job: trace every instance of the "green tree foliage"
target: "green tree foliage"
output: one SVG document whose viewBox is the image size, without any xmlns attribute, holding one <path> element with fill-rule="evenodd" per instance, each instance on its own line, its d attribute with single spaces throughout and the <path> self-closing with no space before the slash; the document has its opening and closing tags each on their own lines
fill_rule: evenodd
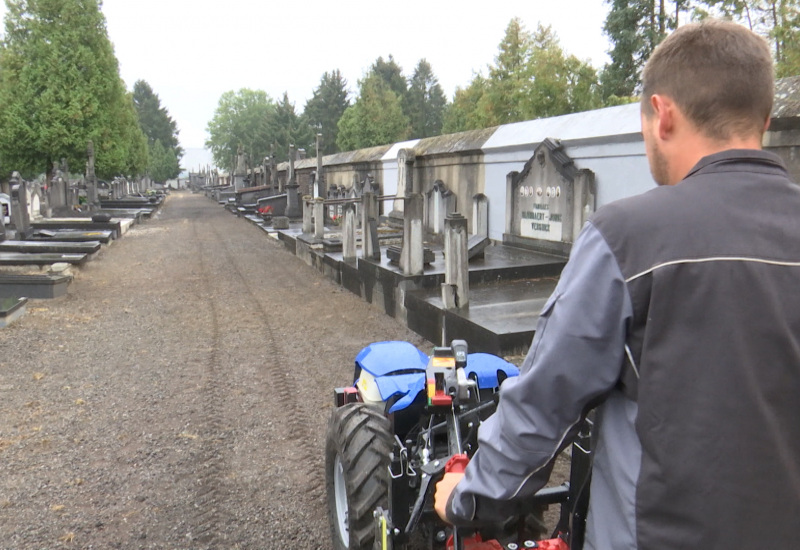
<svg viewBox="0 0 800 550">
<path fill-rule="evenodd" d="M 489 78 L 475 77 L 468 88 L 457 90 L 453 103 L 447 113 L 445 128 L 448 132 L 481 128 L 543 117 L 547 117 L 596 108 L 602 105 L 596 72 L 591 65 L 565 53 L 551 28 L 539 25 L 533 35 L 526 30 L 519 19 L 515 18 L 508 25 L 493 66 L 489 67 Z"/>
<path fill-rule="evenodd" d="M 527 63 L 528 78 L 523 88 L 522 107 L 522 120 L 543 117 L 549 117 L 569 113 L 594 109 L 601 106 L 601 99 L 596 70 L 589 64 L 564 52 L 555 33 L 549 26 L 545 27 L 539 25 L 531 38 L 531 51 Z"/>
<path fill-rule="evenodd" d="M 237 92 L 231 91 L 223 93 L 213 116 L 207 126 L 208 138 L 204 144 L 211 150 L 216 165 L 231 172 L 235 167 L 238 147 L 241 145 L 251 158 L 258 162 L 269 154 L 270 146 L 275 140 L 273 120 L 276 109 L 275 102 L 262 90 L 241 89 Z"/>
<path fill-rule="evenodd" d="M 159 97 L 153 91 L 149 84 L 143 80 L 139 80 L 134 84 L 133 93 L 133 99 L 141 128 L 148 140 L 148 170 L 151 177 L 160 182 L 177 177 L 180 172 L 179 160 L 183 154 L 183 149 L 179 146 L 177 125 L 165 108 L 161 106 Z M 166 165 L 173 166 L 172 171 L 165 175 L 163 170 Z M 169 162 L 165 163 L 166 156 L 163 151 L 169 151 Z M 157 141 L 160 145 L 161 150 L 153 151 Z"/>
<path fill-rule="evenodd" d="M 116 112 L 112 112 L 110 120 L 119 125 L 117 129 L 120 142 L 128 146 L 111 148 L 110 151 L 119 155 L 115 162 L 120 168 L 116 170 L 110 171 L 98 162 L 96 172 L 102 177 L 108 177 L 114 174 L 122 173 L 129 176 L 144 175 L 147 170 L 149 160 L 147 139 L 140 127 L 133 102 L 133 95 L 125 92 L 124 100 Z"/>
<path fill-rule="evenodd" d="M 488 102 L 482 100 L 488 87 L 488 80 L 478 73 L 466 88 L 457 88 L 455 92 L 453 102 L 448 105 L 444 115 L 443 133 L 453 133 L 470 130 L 486 128 L 492 125 L 490 121 L 491 115 L 487 110 Z"/>
<path fill-rule="evenodd" d="M 441 134 L 445 109 L 447 105 L 447 100 L 437 79 L 433 73 L 431 66 L 426 60 L 422 59 L 418 63 L 413 75 L 410 80 L 406 98 L 406 112 L 411 122 L 411 138 L 424 138 Z"/>
<path fill-rule="evenodd" d="M 288 159 L 289 145 L 294 144 L 297 149 L 304 148 L 311 157 L 316 153 L 312 148 L 315 142 L 315 136 L 305 117 L 298 116 L 295 111 L 294 106 L 289 99 L 288 94 L 285 92 L 281 100 L 276 106 L 270 120 L 276 157 L 280 159 Z"/>
<path fill-rule="evenodd" d="M 507 27 L 506 32 L 499 46 L 499 52 L 495 60 L 495 64 L 489 68 L 489 86 L 483 100 L 487 105 L 491 118 L 490 125 L 494 125 L 525 120 L 524 109 L 525 95 L 531 75 L 529 61 L 532 48 L 532 39 L 519 18 L 513 18 Z"/>
<path fill-rule="evenodd" d="M 159 96 L 155 94 L 150 85 L 145 80 L 138 80 L 133 86 L 133 98 L 141 127 L 149 142 L 161 141 L 163 146 L 173 149 L 180 158 L 183 154 L 183 150 L 179 144 L 179 131 L 176 123 L 169 114 L 166 108 L 161 105 Z"/>
<path fill-rule="evenodd" d="M 174 150 L 170 147 L 164 147 L 158 138 L 149 148 L 149 159 L 148 164 L 150 177 L 157 182 L 164 182 L 177 176 L 180 171 L 179 162 Z"/>
<path fill-rule="evenodd" d="M 0 159 L 5 171 L 14 170 L 30 175 L 49 169 L 53 160 L 64 158 L 73 166 L 85 166 L 87 141 L 93 139 L 96 155 L 96 171 L 101 178 L 121 174 L 136 175 L 144 172 L 147 160 L 145 138 L 139 128 L 133 103 L 119 75 L 118 63 L 107 35 L 105 19 L 96 0 L 6 0 L 5 36 L 0 46 Z"/>
<path fill-rule="evenodd" d="M 312 129 L 323 134 L 322 149 L 323 154 L 331 154 L 339 151 L 336 143 L 338 136 L 338 123 L 350 103 L 348 98 L 347 83 L 337 68 L 330 73 L 325 72 L 322 77 L 319 86 L 314 90 L 312 98 L 307 101 L 303 113 Z"/>
<path fill-rule="evenodd" d="M 339 122 L 339 132 L 337 144 L 341 150 L 351 150 L 386 144 L 407 139 L 410 129 L 409 119 L 403 112 L 401 100 L 384 79 L 375 74 L 368 74 L 360 83 L 359 95 L 355 103 L 347 108 Z"/>
<path fill-rule="evenodd" d="M 395 93 L 399 99 L 403 108 L 405 102 L 408 89 L 406 78 L 403 75 L 402 69 L 390 53 L 387 61 L 380 56 L 370 68 L 369 74 L 373 74 L 379 77 L 388 85 L 389 89 Z"/>
<path fill-rule="evenodd" d="M 689 0 L 678 0 L 668 3 L 664 0 L 609 0 L 610 8 L 603 29 L 613 44 L 609 54 L 611 62 L 604 67 L 601 76 L 603 95 L 609 103 L 619 103 L 621 98 L 635 96 L 641 81 L 641 72 L 645 63 L 655 48 L 666 35 L 668 31 L 677 27 L 680 20 L 680 14 L 689 7 Z"/>
<path fill-rule="evenodd" d="M 765 37 L 771 44 L 776 64 L 776 77 L 783 77 L 800 75 L 800 0 L 707 0 L 697 3 L 694 10 L 695 18 L 700 19 L 710 16 L 722 17 L 736 21 Z"/>
</svg>

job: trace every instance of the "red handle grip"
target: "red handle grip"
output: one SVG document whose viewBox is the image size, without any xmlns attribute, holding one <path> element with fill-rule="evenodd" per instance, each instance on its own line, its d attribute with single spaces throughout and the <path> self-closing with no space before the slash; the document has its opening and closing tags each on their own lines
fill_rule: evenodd
<svg viewBox="0 0 800 550">
<path fill-rule="evenodd" d="M 445 465 L 444 473 L 464 473 L 466 467 L 469 461 L 469 457 L 465 454 L 456 454 L 451 457 Z"/>
</svg>

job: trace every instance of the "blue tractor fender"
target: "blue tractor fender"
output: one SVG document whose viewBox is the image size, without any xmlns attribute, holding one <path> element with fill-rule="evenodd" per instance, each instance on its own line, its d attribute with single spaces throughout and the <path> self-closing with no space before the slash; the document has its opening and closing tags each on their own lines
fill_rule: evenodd
<svg viewBox="0 0 800 550">
<path fill-rule="evenodd" d="M 409 342 L 390 341 L 370 344 L 359 352 L 355 359 L 356 367 L 367 372 L 373 376 L 382 400 L 387 401 L 393 397 L 400 396 L 388 411 L 390 413 L 405 409 L 413 403 L 419 393 L 425 389 L 425 372 L 429 357 Z M 468 377 L 476 379 L 479 389 L 494 389 L 500 386 L 500 373 L 505 378 L 517 376 L 520 370 L 514 365 L 495 355 L 484 353 L 468 354 L 465 373 Z"/>
</svg>

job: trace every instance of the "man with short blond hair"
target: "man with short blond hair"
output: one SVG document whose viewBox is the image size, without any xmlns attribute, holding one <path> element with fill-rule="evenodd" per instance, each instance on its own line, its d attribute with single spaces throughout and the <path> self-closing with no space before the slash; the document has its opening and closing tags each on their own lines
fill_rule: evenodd
<svg viewBox="0 0 800 550">
<path fill-rule="evenodd" d="M 519 378 L 505 382 L 497 412 L 480 427 L 479 448 L 461 480 L 449 473 L 437 488 L 436 507 L 441 516 L 458 525 L 494 520 L 507 503 L 530 496 L 545 484 L 555 455 L 568 444 L 586 410 L 600 402 L 586 542 L 587 548 L 620 549 L 795 547 L 800 539 L 800 259 L 800 193 L 779 157 L 761 150 L 761 138 L 769 123 L 773 94 L 772 60 L 765 40 L 736 24 L 712 21 L 680 27 L 657 48 L 643 72 L 642 131 L 651 172 L 659 188 L 600 208 L 582 231 L 556 289 L 545 306 Z"/>
</svg>

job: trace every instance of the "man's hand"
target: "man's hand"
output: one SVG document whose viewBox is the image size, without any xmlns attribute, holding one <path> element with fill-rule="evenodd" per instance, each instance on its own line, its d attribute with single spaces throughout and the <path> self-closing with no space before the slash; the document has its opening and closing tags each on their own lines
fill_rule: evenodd
<svg viewBox="0 0 800 550">
<path fill-rule="evenodd" d="M 444 521 L 449 523 L 446 514 L 446 508 L 449 497 L 457 484 L 463 477 L 465 473 L 457 472 L 447 472 L 439 482 L 435 485 L 434 504 L 434 508 L 439 517 Z"/>
</svg>

